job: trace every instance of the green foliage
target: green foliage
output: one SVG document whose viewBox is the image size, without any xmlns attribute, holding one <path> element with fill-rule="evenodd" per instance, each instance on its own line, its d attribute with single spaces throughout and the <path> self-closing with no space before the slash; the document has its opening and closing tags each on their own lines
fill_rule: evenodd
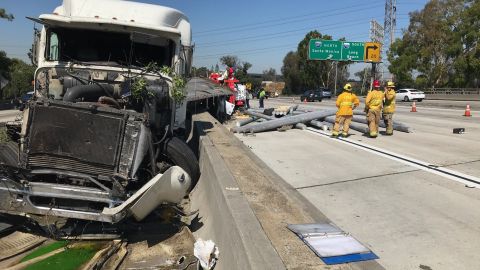
<svg viewBox="0 0 480 270">
<path fill-rule="evenodd" d="M 14 18 L 13 14 L 8 14 L 5 9 L 1 8 L 0 9 L 0 19 L 7 19 L 8 21 L 12 21 Z"/>
<path fill-rule="evenodd" d="M 31 65 L 27 64 L 21 60 L 17 59 L 12 59 L 8 70 L 9 73 L 7 77 L 11 80 L 8 85 L 4 88 L 2 93 L 4 98 L 15 98 L 19 97 L 25 93 L 33 90 L 32 82 L 34 77 L 35 67 Z"/>
<path fill-rule="evenodd" d="M 194 74 L 194 76 L 199 77 L 205 78 L 208 77 L 209 71 L 206 67 L 202 67 L 198 68 L 196 67 L 192 67 L 192 74 Z"/>
<path fill-rule="evenodd" d="M 131 92 L 133 97 L 138 100 L 144 100 L 154 96 L 154 93 L 148 91 L 147 86 L 148 85 L 146 79 L 142 77 L 141 77 L 139 78 L 138 78 L 132 83 L 131 88 Z"/>
<path fill-rule="evenodd" d="M 299 62 L 298 53 L 291 51 L 284 57 L 283 61 L 283 65 L 281 71 L 284 77 L 285 81 L 285 85 L 284 94 L 288 95 L 289 94 L 297 93 L 301 93 L 303 88 L 299 66 Z"/>
<path fill-rule="evenodd" d="M 186 96 L 186 92 L 185 87 L 186 87 L 186 83 L 185 79 L 180 76 L 176 75 L 173 76 L 173 81 L 172 96 L 176 102 L 180 103 L 184 100 Z"/>
<path fill-rule="evenodd" d="M 186 95 L 186 90 L 185 88 L 186 84 L 186 80 L 181 76 L 175 73 L 171 67 L 165 66 L 159 67 L 156 62 L 151 62 L 146 66 L 144 68 L 144 73 L 151 73 L 162 74 L 168 76 L 172 78 L 172 91 L 171 93 L 172 97 L 176 102 L 181 103 L 185 99 Z M 138 100 L 144 100 L 153 97 L 155 94 L 147 89 L 148 83 L 146 79 L 142 77 L 135 80 L 131 87 L 131 92 L 133 97 Z"/>
<path fill-rule="evenodd" d="M 283 62 L 282 71 L 285 79 L 287 92 L 290 93 L 302 93 L 305 89 L 312 88 L 327 87 L 334 90 L 335 80 L 335 73 L 336 63 L 332 61 L 313 61 L 308 59 L 308 47 L 310 39 L 319 39 L 330 40 L 333 38 L 328 35 L 323 35 L 315 30 L 307 33 L 303 40 L 299 42 L 296 52 L 289 52 L 285 57 Z M 348 66 L 352 62 L 338 62 L 337 85 L 343 85 L 347 80 L 349 76 L 348 70 Z"/>
<path fill-rule="evenodd" d="M 224 65 L 230 67 L 237 67 L 237 65 L 239 62 L 239 60 L 237 56 L 231 55 L 227 55 L 220 58 L 220 62 Z"/>
<path fill-rule="evenodd" d="M 480 83 L 480 0 L 432 0 L 425 5 L 424 9 L 410 14 L 410 22 L 401 39 L 396 40 L 388 53 L 388 59 L 391 64 L 389 68 L 390 72 L 394 74 L 399 85 L 422 87 L 478 87 Z M 420 76 L 422 78 L 414 78 Z"/>
<path fill-rule="evenodd" d="M 5 55 L 7 54 L 3 51 L 0 51 L 0 75 L 4 77 L 5 78 L 9 79 L 10 77 L 9 75 L 10 71 L 9 67 L 10 67 L 12 60 Z"/>
<path fill-rule="evenodd" d="M 270 68 L 268 69 L 263 71 L 263 77 L 262 75 L 263 80 L 268 81 L 275 81 L 276 79 L 276 70 L 274 68 Z"/>
</svg>

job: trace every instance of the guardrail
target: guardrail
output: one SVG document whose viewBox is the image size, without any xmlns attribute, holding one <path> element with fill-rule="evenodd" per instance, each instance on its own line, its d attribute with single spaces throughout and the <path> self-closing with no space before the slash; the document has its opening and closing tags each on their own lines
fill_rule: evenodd
<svg viewBox="0 0 480 270">
<path fill-rule="evenodd" d="M 428 89 L 423 90 L 425 94 L 446 95 L 479 95 L 480 93 L 480 88 L 432 88 Z"/>
</svg>

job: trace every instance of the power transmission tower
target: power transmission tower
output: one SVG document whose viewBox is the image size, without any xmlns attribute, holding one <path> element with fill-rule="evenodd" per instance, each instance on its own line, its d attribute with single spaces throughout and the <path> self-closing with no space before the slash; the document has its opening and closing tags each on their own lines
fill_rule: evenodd
<svg viewBox="0 0 480 270">
<path fill-rule="evenodd" d="M 386 0 L 385 5 L 384 29 L 384 47 L 388 45 L 388 50 L 390 50 L 395 38 L 394 36 L 396 27 L 396 0 Z M 384 52 L 387 52 L 387 49 L 385 47 Z M 391 79 L 393 80 L 393 73 Z"/>
<path fill-rule="evenodd" d="M 384 29 L 384 46 L 388 46 L 389 50 L 394 41 L 394 37 L 396 26 L 396 0 L 386 0 L 385 7 Z"/>
</svg>

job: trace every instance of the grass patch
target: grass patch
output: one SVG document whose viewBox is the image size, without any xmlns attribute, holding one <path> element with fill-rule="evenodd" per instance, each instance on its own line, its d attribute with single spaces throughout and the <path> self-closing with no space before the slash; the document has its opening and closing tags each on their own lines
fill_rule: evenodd
<svg viewBox="0 0 480 270">
<path fill-rule="evenodd" d="M 92 258 L 104 245 L 99 243 L 84 243 L 65 250 L 64 251 L 47 258 L 39 262 L 33 264 L 25 268 L 24 270 L 74 270 L 78 269 Z"/>
<path fill-rule="evenodd" d="M 38 248 L 24 257 L 22 258 L 20 262 L 24 262 L 43 255 L 55 250 L 65 247 L 68 243 L 67 241 L 56 241 L 58 242 L 54 242 L 48 245 L 43 246 Z"/>
</svg>

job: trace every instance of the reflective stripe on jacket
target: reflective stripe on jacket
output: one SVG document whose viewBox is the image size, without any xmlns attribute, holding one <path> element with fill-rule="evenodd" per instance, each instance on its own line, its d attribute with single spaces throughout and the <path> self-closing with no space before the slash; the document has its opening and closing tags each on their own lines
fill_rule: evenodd
<svg viewBox="0 0 480 270">
<path fill-rule="evenodd" d="M 337 108 L 339 108 L 336 115 L 349 116 L 353 115 L 353 107 L 357 107 L 360 103 L 358 98 L 355 94 L 348 92 L 344 92 L 338 96 L 336 103 Z"/>
<path fill-rule="evenodd" d="M 383 108 L 383 112 L 386 113 L 394 113 L 395 111 L 395 97 L 396 95 L 394 90 L 392 89 L 389 90 L 388 89 L 385 95 L 385 100 Z"/>
<path fill-rule="evenodd" d="M 366 100 L 366 107 L 370 110 L 380 111 L 382 108 L 383 101 L 384 97 L 384 93 L 378 90 L 375 89 L 368 93 Z"/>
</svg>

